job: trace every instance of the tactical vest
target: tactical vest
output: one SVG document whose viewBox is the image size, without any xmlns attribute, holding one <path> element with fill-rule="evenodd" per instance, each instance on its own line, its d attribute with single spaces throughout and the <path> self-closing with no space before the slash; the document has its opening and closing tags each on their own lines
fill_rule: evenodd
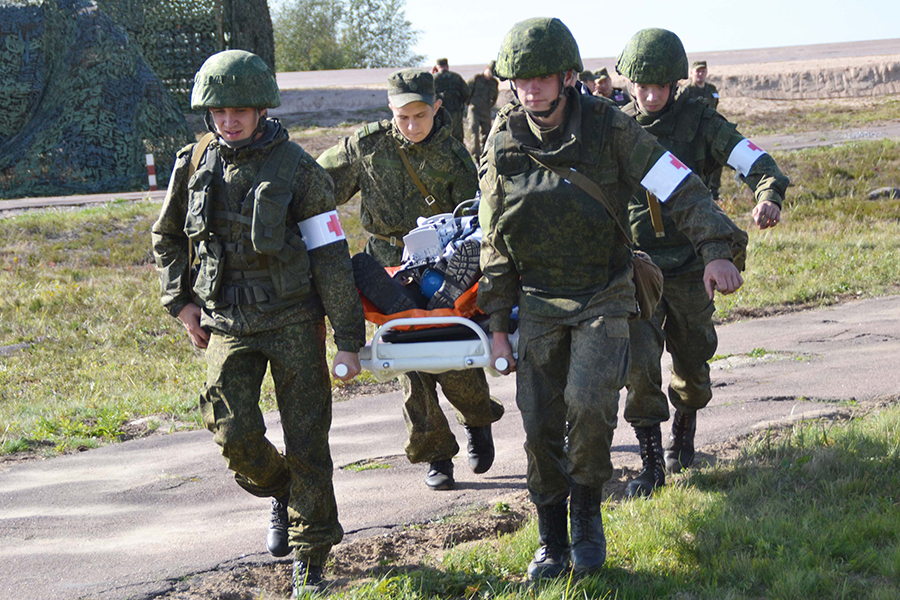
<svg viewBox="0 0 900 600">
<path fill-rule="evenodd" d="M 240 305 L 254 304 L 264 308 L 275 308 L 295 303 L 308 296 L 311 290 L 309 274 L 309 259 L 305 245 L 297 230 L 287 227 L 287 213 L 292 197 L 292 181 L 304 151 L 295 144 L 285 141 L 274 146 L 255 178 L 242 203 L 240 214 L 226 209 L 222 158 L 214 145 L 208 148 L 203 161 L 188 183 L 188 208 L 184 232 L 197 248 L 199 270 L 192 290 L 208 309 L 225 304 Z"/>
<path fill-rule="evenodd" d="M 539 144 L 536 139 L 528 140 L 530 134 L 523 110 L 512 111 L 504 126 L 498 126 L 494 140 L 494 165 L 503 180 L 503 208 L 497 225 L 521 278 L 523 292 L 550 293 L 562 297 L 576 297 L 603 289 L 614 275 L 630 264 L 630 253 L 617 237 L 617 227 L 603 205 L 587 193 L 539 165 L 522 148 L 527 145 L 531 154 L 546 164 L 572 168 L 585 175 L 601 187 L 614 206 L 626 207 L 631 188 L 621 185 L 619 169 L 610 142 L 610 105 L 584 95 L 581 99 L 581 127 L 576 140 L 565 141 L 558 150 L 548 152 L 534 151 Z"/>
</svg>

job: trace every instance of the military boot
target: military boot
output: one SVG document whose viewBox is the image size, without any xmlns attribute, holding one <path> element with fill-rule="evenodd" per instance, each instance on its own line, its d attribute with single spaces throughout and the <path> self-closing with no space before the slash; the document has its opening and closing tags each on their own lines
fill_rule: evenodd
<svg viewBox="0 0 900 600">
<path fill-rule="evenodd" d="M 442 460 L 430 463 L 429 470 L 425 478 L 426 485 L 433 491 L 448 490 L 453 488 L 455 481 L 453 475 L 454 466 L 451 460 Z"/>
<path fill-rule="evenodd" d="M 469 239 L 461 243 L 456 249 L 448 261 L 444 274 L 444 282 L 431 299 L 426 307 L 430 310 L 440 308 L 453 308 L 457 299 L 476 282 L 481 275 L 480 264 L 480 244 L 478 240 Z"/>
<path fill-rule="evenodd" d="M 569 542 L 567 532 L 567 504 L 563 502 L 555 505 L 537 507 L 540 546 L 527 568 L 527 576 L 529 580 L 533 581 L 543 578 L 557 578 L 568 568 Z"/>
<path fill-rule="evenodd" d="M 665 448 L 665 458 L 666 470 L 671 473 L 677 473 L 686 468 L 690 467 L 694 458 L 694 440 L 696 428 L 696 412 L 688 414 L 676 410 L 673 420 L 671 434 Z"/>
<path fill-rule="evenodd" d="M 299 560 L 294 560 L 292 572 L 293 592 L 291 596 L 292 600 L 296 600 L 307 597 L 312 594 L 316 594 L 324 591 L 326 586 L 323 578 L 321 566 L 312 565 L 307 562 Z"/>
<path fill-rule="evenodd" d="M 487 472 L 491 467 L 495 457 L 495 449 L 492 437 L 491 425 L 490 424 L 480 427 L 471 427 L 467 425 L 465 427 L 467 438 L 468 463 L 473 472 L 477 474 L 481 474 Z"/>
<path fill-rule="evenodd" d="M 351 258 L 354 275 L 354 281 L 356 286 L 362 294 L 384 314 L 392 314 L 419 308 L 415 302 L 409 297 L 403 285 L 391 277 L 380 263 L 373 256 L 363 253 L 358 253 Z"/>
<path fill-rule="evenodd" d="M 643 496 L 650 496 L 657 487 L 665 486 L 665 470 L 663 456 L 661 429 L 658 424 L 651 427 L 634 427 L 635 433 L 639 442 L 643 468 L 639 475 L 627 483 L 626 492 L 626 497 Z"/>
<path fill-rule="evenodd" d="M 279 557 L 287 556 L 291 551 L 288 540 L 288 533 L 289 521 L 287 511 L 288 497 L 272 498 L 270 522 L 267 534 L 266 542 L 267 550 L 272 556 Z"/>
<path fill-rule="evenodd" d="M 605 562 L 606 556 L 606 541 L 603 527 L 601 511 L 601 489 L 596 490 L 577 484 L 571 484 L 570 515 L 572 544 L 571 551 L 572 567 L 576 574 L 588 574 L 601 568 Z"/>
</svg>

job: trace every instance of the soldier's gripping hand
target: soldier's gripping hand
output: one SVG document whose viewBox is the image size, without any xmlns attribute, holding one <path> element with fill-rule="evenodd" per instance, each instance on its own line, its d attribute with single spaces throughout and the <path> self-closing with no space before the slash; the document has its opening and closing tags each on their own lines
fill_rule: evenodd
<svg viewBox="0 0 900 600">
<path fill-rule="evenodd" d="M 516 370 L 516 363 L 509 340 L 509 335 L 505 332 L 493 332 L 493 338 L 491 364 L 503 375 L 508 375 Z M 497 368 L 497 363 L 498 359 L 502 359 L 506 360 L 508 366 L 505 370 Z"/>
<path fill-rule="evenodd" d="M 778 205 L 768 200 L 764 200 L 756 205 L 752 212 L 752 216 L 760 230 L 776 226 L 780 220 L 781 211 Z"/>
<path fill-rule="evenodd" d="M 178 313 L 178 318 L 182 323 L 187 331 L 193 345 L 199 348 L 203 349 L 207 348 L 210 336 L 209 333 L 200 326 L 201 308 L 197 305 L 193 303 L 189 303 Z"/>
<path fill-rule="evenodd" d="M 361 372 L 361 365 L 357 353 L 345 351 L 338 351 L 335 356 L 333 363 L 332 374 L 343 381 L 350 381 Z"/>
<path fill-rule="evenodd" d="M 731 294 L 739 289 L 744 282 L 739 271 L 731 261 L 726 259 L 718 259 L 712 261 L 706 265 L 703 278 L 706 290 L 710 299 L 712 301 L 716 290 L 725 295 Z"/>
</svg>

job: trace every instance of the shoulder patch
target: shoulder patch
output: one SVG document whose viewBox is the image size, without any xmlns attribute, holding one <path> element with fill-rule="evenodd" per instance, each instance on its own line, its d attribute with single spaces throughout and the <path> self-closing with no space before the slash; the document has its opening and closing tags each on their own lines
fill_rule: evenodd
<svg viewBox="0 0 900 600">
<path fill-rule="evenodd" d="M 356 133 L 357 139 L 362 139 L 372 134 L 389 129 L 390 129 L 390 121 L 384 119 L 383 121 L 371 122 L 359 128 Z"/>
<path fill-rule="evenodd" d="M 633 119 L 620 110 L 611 111 L 611 109 L 610 114 L 609 122 L 612 127 L 619 129 L 625 129 Z"/>
</svg>

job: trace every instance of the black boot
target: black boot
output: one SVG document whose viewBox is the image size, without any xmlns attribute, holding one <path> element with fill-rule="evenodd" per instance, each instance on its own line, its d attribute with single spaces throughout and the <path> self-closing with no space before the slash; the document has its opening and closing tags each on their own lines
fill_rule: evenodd
<svg viewBox="0 0 900 600">
<path fill-rule="evenodd" d="M 292 575 L 293 587 L 292 600 L 304 598 L 311 594 L 316 594 L 323 591 L 326 586 L 322 574 L 322 567 L 313 565 L 303 561 L 298 560 L 294 560 L 293 565 L 293 577 Z"/>
<path fill-rule="evenodd" d="M 452 489 L 455 483 L 453 475 L 453 464 L 451 460 L 442 460 L 430 463 L 430 467 L 425 479 L 425 483 L 430 489 L 435 491 Z"/>
<path fill-rule="evenodd" d="M 444 282 L 431 299 L 427 308 L 431 310 L 441 308 L 452 308 L 458 298 L 476 282 L 481 275 L 480 264 L 480 241 L 469 239 L 460 244 L 447 262 L 447 266 L 444 275 Z"/>
<path fill-rule="evenodd" d="M 495 457 L 495 450 L 492 436 L 491 425 L 490 424 L 480 427 L 475 427 L 465 426 L 466 433 L 468 442 L 467 447 L 469 465 L 473 472 L 477 474 L 481 474 L 487 472 L 491 467 Z"/>
<path fill-rule="evenodd" d="M 666 470 L 671 473 L 676 473 L 691 466 L 694 459 L 694 440 L 696 428 L 696 412 L 688 414 L 676 410 L 672 425 L 672 431 L 665 449 L 665 458 Z"/>
<path fill-rule="evenodd" d="M 267 534 L 266 542 L 267 550 L 272 556 L 279 557 L 287 556 L 291 551 L 288 541 L 288 529 L 289 523 L 287 511 L 288 497 L 272 498 L 270 523 Z"/>
<path fill-rule="evenodd" d="M 364 296 L 381 311 L 385 314 L 392 314 L 418 308 L 416 304 L 408 297 L 403 285 L 399 282 L 391 278 L 380 263 L 372 256 L 364 253 L 360 253 L 353 256 L 351 260 L 353 268 L 355 285 Z"/>
<path fill-rule="evenodd" d="M 559 504 L 537 507 L 539 533 L 541 545 L 535 554 L 527 569 L 527 576 L 529 580 L 533 581 L 543 578 L 555 578 L 560 576 L 568 567 L 569 542 L 567 532 L 567 503 L 563 502 Z"/>
<path fill-rule="evenodd" d="M 606 556 L 606 541 L 603 527 L 601 511 L 601 489 L 596 490 L 576 484 L 571 485 L 570 514 L 572 543 L 571 554 L 573 571 L 579 575 L 593 572 L 601 568 L 605 562 Z"/>
<path fill-rule="evenodd" d="M 665 486 L 665 473 L 660 425 L 649 427 L 635 427 L 634 430 L 639 442 L 643 468 L 639 475 L 627 483 L 626 492 L 626 497 L 643 496 L 650 496 L 657 487 Z"/>
</svg>

